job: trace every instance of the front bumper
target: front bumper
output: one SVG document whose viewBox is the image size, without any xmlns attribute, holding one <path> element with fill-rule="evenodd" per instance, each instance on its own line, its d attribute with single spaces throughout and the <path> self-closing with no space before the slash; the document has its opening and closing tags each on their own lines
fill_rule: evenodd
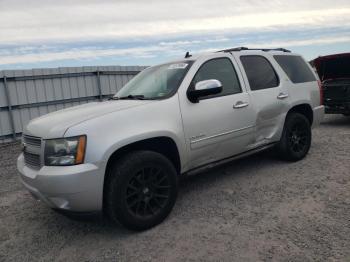
<svg viewBox="0 0 350 262">
<path fill-rule="evenodd" d="M 325 112 L 325 108 L 322 104 L 321 106 L 316 106 L 318 107 L 313 108 L 313 122 L 312 127 L 318 126 L 320 124 L 324 117 Z"/>
<path fill-rule="evenodd" d="M 83 212 L 98 211 L 102 210 L 103 192 L 103 177 L 100 172 L 98 166 L 91 164 L 84 164 L 72 166 L 64 166 L 60 167 L 54 166 L 44 166 L 39 170 L 35 170 L 25 165 L 23 154 L 21 154 L 17 161 L 17 168 L 20 174 L 20 179 L 23 184 L 36 199 L 45 203 L 52 208 L 55 208 L 70 211 Z"/>
</svg>

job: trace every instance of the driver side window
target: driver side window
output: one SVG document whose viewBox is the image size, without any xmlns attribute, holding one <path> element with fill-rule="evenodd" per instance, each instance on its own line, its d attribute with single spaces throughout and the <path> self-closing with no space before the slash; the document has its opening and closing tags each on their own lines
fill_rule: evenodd
<svg viewBox="0 0 350 262">
<path fill-rule="evenodd" d="M 213 79 L 219 80 L 222 84 L 223 88 L 222 92 L 218 94 L 209 96 L 204 98 L 209 98 L 222 96 L 234 94 L 242 92 L 239 80 L 235 70 L 231 61 L 227 58 L 218 58 L 207 61 L 203 64 L 199 69 L 194 77 L 190 86 L 194 87 L 196 83 L 202 81 L 206 80 Z"/>
</svg>

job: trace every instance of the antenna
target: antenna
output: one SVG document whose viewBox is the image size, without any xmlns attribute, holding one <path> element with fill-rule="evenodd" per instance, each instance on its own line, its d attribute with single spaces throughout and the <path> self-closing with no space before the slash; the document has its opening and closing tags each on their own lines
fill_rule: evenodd
<svg viewBox="0 0 350 262">
<path fill-rule="evenodd" d="M 193 55 L 189 55 L 191 54 L 187 51 L 185 55 L 185 58 L 188 58 L 192 56 Z"/>
</svg>

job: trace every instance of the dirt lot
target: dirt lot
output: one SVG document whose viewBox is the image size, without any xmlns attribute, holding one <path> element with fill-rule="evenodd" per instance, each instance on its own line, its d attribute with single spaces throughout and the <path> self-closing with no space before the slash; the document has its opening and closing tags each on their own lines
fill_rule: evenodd
<svg viewBox="0 0 350 262">
<path fill-rule="evenodd" d="M 350 118 L 339 116 L 327 116 L 323 124 L 313 132 L 313 145 L 307 158 L 297 163 L 287 163 L 277 160 L 268 152 L 233 162 L 224 166 L 183 180 L 176 206 L 168 219 L 156 228 L 140 233 L 130 232 L 103 220 L 74 221 L 54 212 L 32 198 L 21 186 L 16 174 L 15 161 L 20 149 L 18 144 L 0 146 L 0 261 L 177 261 L 181 260 L 194 261 L 202 260 L 235 261 L 350 261 Z"/>
</svg>

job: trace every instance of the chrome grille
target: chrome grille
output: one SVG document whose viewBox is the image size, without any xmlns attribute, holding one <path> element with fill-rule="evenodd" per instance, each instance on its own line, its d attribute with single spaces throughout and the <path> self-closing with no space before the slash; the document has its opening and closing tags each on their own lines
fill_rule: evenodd
<svg viewBox="0 0 350 262">
<path fill-rule="evenodd" d="M 30 136 L 26 135 L 24 135 L 23 138 L 24 143 L 27 145 L 35 147 L 39 147 L 40 149 L 41 145 L 41 138 L 37 137 Z"/>
<path fill-rule="evenodd" d="M 41 139 L 42 138 L 25 135 L 23 135 L 23 153 L 25 165 L 26 165 L 34 169 L 38 169 L 42 166 L 41 161 Z"/>
<path fill-rule="evenodd" d="M 23 154 L 24 154 L 25 164 L 30 167 L 37 169 L 40 168 L 41 164 L 41 160 L 40 155 L 34 154 L 24 151 Z"/>
</svg>

